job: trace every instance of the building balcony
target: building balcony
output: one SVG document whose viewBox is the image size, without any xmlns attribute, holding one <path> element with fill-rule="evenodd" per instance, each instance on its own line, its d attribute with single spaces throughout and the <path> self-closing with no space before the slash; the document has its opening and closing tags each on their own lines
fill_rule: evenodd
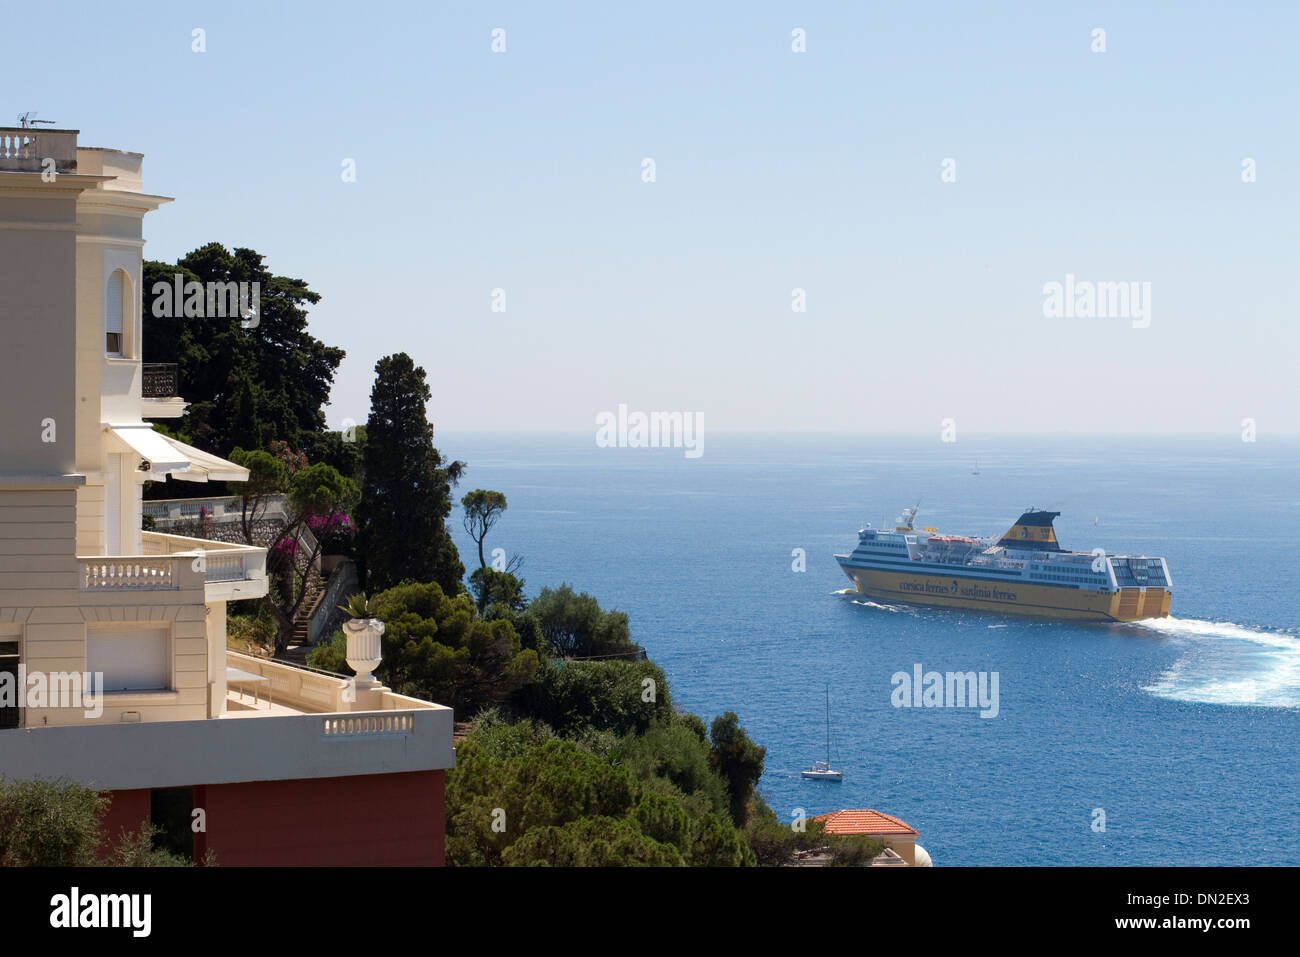
<svg viewBox="0 0 1300 957">
<path fill-rule="evenodd" d="M 178 367 L 177 363 L 141 363 L 141 417 L 146 418 L 180 418 L 184 413 L 189 403 L 179 396 Z"/>
<path fill-rule="evenodd" d="M 400 730 L 400 722 L 356 723 L 350 719 L 360 716 L 349 699 L 350 679 L 345 676 L 308 667 L 250 655 L 227 649 L 226 718 L 252 718 L 288 714 L 333 715 L 334 721 L 325 726 L 325 734 L 345 734 Z M 416 710 L 443 707 L 383 689 L 378 710 L 388 715 Z"/>
<path fill-rule="evenodd" d="M 78 556 L 80 589 L 84 593 L 106 594 L 177 591 L 196 578 L 202 581 L 206 602 L 222 602 L 262 597 L 267 593 L 266 549 L 152 532 L 142 532 L 143 556 Z"/>
<path fill-rule="evenodd" d="M 220 717 L 177 721 L 127 722 L 33 727 L 0 731 L 0 765 L 14 778 L 69 777 L 98 790 L 125 790 L 260 781 L 308 779 L 449 769 L 455 766 L 452 709 L 384 691 L 378 707 L 362 711 L 351 710 L 343 696 L 348 679 L 230 652 L 226 658 L 232 670 L 263 678 L 273 700 L 254 703 L 251 687 L 230 691 L 229 700 L 241 697 L 245 705 Z"/>
<path fill-rule="evenodd" d="M 141 393 L 143 398 L 171 398 L 178 395 L 178 365 L 174 363 L 142 363 Z"/>
<path fill-rule="evenodd" d="M 43 161 L 47 158 L 54 159 L 56 172 L 75 172 L 77 168 L 77 136 L 79 131 L 69 130 L 0 127 L 0 171 L 43 172 Z"/>
</svg>

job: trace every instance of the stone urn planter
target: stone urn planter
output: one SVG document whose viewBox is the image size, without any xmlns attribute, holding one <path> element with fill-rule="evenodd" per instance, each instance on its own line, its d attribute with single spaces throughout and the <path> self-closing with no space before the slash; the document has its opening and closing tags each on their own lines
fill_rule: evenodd
<svg viewBox="0 0 1300 957">
<path fill-rule="evenodd" d="M 386 628 L 381 620 L 370 616 L 369 602 L 363 594 L 353 595 L 347 605 L 338 607 L 352 617 L 344 621 L 342 626 L 346 637 L 346 659 L 349 666 L 357 673 L 353 683 L 360 689 L 379 685 L 372 673 L 382 661 L 382 637 Z"/>
<path fill-rule="evenodd" d="M 359 687 L 378 683 L 372 673 L 382 661 L 382 636 L 384 632 L 384 623 L 378 619 L 370 619 L 351 619 L 344 622 L 343 627 L 347 642 L 346 658 L 349 666 L 356 672 L 356 682 Z"/>
</svg>

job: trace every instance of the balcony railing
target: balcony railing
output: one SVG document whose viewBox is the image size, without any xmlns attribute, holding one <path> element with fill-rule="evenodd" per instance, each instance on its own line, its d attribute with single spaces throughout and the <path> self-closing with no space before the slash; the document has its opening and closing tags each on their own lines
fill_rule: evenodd
<svg viewBox="0 0 1300 957">
<path fill-rule="evenodd" d="M 323 735 L 330 736 L 388 734 L 409 734 L 413 732 L 415 720 L 413 713 L 387 712 L 325 717 L 323 724 Z"/>
<path fill-rule="evenodd" d="M 207 583 L 264 579 L 266 575 L 266 548 L 152 532 L 141 532 L 145 555 L 170 555 L 185 554 L 190 556 L 196 571 L 201 571 Z"/>
<path fill-rule="evenodd" d="M 206 598 L 210 601 L 260 597 L 266 593 L 266 549 L 148 532 L 141 532 L 144 555 L 79 556 L 80 590 L 84 592 L 153 592 L 195 587 L 201 582 L 206 588 Z"/>
<path fill-rule="evenodd" d="M 178 367 L 176 363 L 142 363 L 142 371 L 141 392 L 142 398 L 172 398 L 178 396 Z"/>
<path fill-rule="evenodd" d="M 0 128 L 0 170 L 39 172 L 44 169 L 44 160 L 53 159 L 55 171 L 71 172 L 76 170 L 77 131 L 44 129 L 14 128 Z"/>
<path fill-rule="evenodd" d="M 345 718 L 363 727 L 373 721 L 407 725 L 407 729 L 326 733 L 327 715 L 267 713 L 241 720 L 224 718 L 167 721 L 121 722 L 42 727 L 0 732 L 0 767 L 15 780 L 68 777 L 99 790 L 130 790 L 192 786 L 197 782 L 220 784 L 277 780 L 302 780 L 455 768 L 452 709 L 427 705 L 423 708 L 404 708 L 399 712 L 349 712 Z"/>
<path fill-rule="evenodd" d="M 226 665 L 267 679 L 267 690 L 277 704 L 305 713 L 318 713 L 331 715 L 320 731 L 329 736 L 347 736 L 358 734 L 409 733 L 411 729 L 409 713 L 441 707 L 432 703 L 387 691 L 382 696 L 382 702 L 375 710 L 385 717 L 397 713 L 398 721 L 354 722 L 360 715 L 351 712 L 354 706 L 346 696 L 350 682 L 349 677 L 292 663 L 258 657 L 226 649 Z"/>
<path fill-rule="evenodd" d="M 205 518 L 215 523 L 237 522 L 241 520 L 240 500 L 237 496 L 151 500 L 143 502 L 143 513 L 151 516 L 159 523 L 195 522 Z M 261 510 L 256 517 L 261 520 L 287 521 L 284 496 L 271 496 L 265 501 Z"/>
<path fill-rule="evenodd" d="M 179 585 L 175 559 L 126 556 L 107 556 L 79 559 L 80 567 L 81 591 L 102 592 L 176 590 Z"/>
</svg>

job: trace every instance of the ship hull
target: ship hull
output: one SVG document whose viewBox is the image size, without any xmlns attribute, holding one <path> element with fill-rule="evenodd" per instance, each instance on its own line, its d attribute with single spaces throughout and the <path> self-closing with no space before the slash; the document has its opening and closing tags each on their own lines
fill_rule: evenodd
<svg viewBox="0 0 1300 957">
<path fill-rule="evenodd" d="M 871 569 L 841 563 L 842 569 L 860 594 L 881 601 L 980 610 L 1048 618 L 1101 621 L 1132 621 L 1169 616 L 1171 593 L 1165 588 L 1122 588 L 1117 592 L 1085 590 L 1011 581 L 989 581 L 956 578 L 951 574 Z"/>
</svg>

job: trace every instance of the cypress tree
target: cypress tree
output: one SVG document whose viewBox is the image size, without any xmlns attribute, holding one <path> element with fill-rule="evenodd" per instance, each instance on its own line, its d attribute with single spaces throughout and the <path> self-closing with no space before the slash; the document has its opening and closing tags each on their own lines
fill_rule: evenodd
<svg viewBox="0 0 1300 957">
<path fill-rule="evenodd" d="M 408 579 L 420 583 L 436 582 L 448 596 L 461 593 L 464 567 L 445 525 L 452 506 L 449 470 L 443 467 L 441 456 L 434 445 L 434 430 L 424 411 L 431 395 L 423 368 L 416 366 L 407 354 L 401 352 L 377 361 L 364 452 L 364 482 L 358 510 L 359 549 L 370 592 L 382 591 Z"/>
</svg>

